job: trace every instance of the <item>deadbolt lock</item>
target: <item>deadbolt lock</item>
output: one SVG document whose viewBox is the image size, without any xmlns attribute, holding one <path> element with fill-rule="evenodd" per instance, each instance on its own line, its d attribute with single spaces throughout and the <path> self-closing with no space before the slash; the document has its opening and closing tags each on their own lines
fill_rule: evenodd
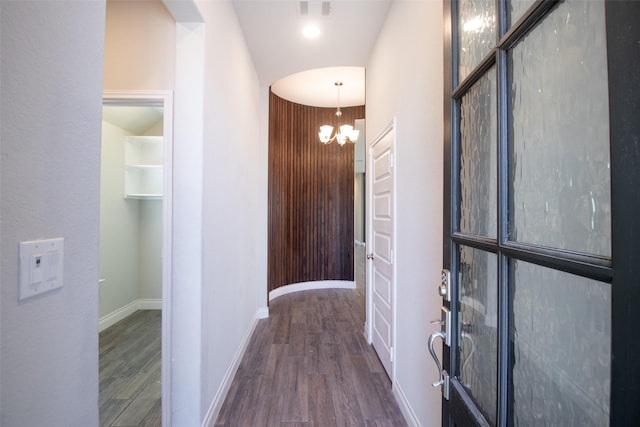
<svg viewBox="0 0 640 427">
<path fill-rule="evenodd" d="M 449 270 L 443 269 L 441 272 L 441 282 L 439 286 L 439 295 L 446 301 L 451 301 L 451 281 L 450 279 L 451 275 Z"/>
</svg>

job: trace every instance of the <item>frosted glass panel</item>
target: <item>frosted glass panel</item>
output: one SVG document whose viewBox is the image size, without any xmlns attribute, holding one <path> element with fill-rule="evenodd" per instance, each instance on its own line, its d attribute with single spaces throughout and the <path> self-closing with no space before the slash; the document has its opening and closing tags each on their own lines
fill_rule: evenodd
<svg viewBox="0 0 640 427">
<path fill-rule="evenodd" d="M 460 307 L 462 330 L 460 340 L 460 379 L 488 421 L 495 425 L 496 419 L 497 385 L 497 258 L 495 254 L 463 246 L 460 249 Z"/>
<path fill-rule="evenodd" d="M 559 5 L 549 16 L 509 53 L 510 97 L 512 112 L 510 133 L 512 186 L 510 239 L 539 245 L 607 256 L 611 254 L 610 235 L 610 178 L 608 100 L 604 8 L 600 1 L 569 1 Z"/>
<path fill-rule="evenodd" d="M 509 25 L 511 26 L 517 22 L 534 2 L 534 0 L 508 0 L 507 5 L 507 11 L 509 19 Z"/>
<path fill-rule="evenodd" d="M 460 231 L 477 235 L 496 237 L 497 221 L 497 173 L 496 169 L 497 155 L 497 132 L 496 77 L 494 67 L 471 88 L 461 100 L 461 113 L 460 182 L 461 190 Z"/>
<path fill-rule="evenodd" d="M 608 426 L 609 410 L 611 339 L 611 298 L 610 285 L 562 272 L 519 261 L 511 261 L 512 289 L 513 323 L 511 333 L 513 349 L 514 426 L 546 425 L 569 426 Z"/>
<path fill-rule="evenodd" d="M 459 40 L 459 80 L 462 81 L 482 60 L 496 44 L 496 36 L 495 5 L 494 0 L 462 0 L 458 2 L 458 19 L 459 27 L 458 32 Z"/>
</svg>

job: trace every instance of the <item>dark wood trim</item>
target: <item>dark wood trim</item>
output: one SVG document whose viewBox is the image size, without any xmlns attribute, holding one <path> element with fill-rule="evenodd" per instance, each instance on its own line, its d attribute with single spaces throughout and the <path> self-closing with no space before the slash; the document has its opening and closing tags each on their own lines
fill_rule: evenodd
<svg viewBox="0 0 640 427">
<path fill-rule="evenodd" d="M 443 268 L 449 269 L 455 259 L 455 249 L 451 240 L 453 217 L 451 198 L 453 190 L 452 185 L 452 163 L 451 159 L 452 147 L 452 134 L 451 136 L 453 110 L 454 108 L 451 97 L 454 83 L 452 53 L 452 0 L 443 0 L 444 52 L 443 110 L 444 114 L 443 155 L 443 228 Z M 453 426 L 449 411 L 449 401 L 442 398 L 441 408 L 442 426 Z M 442 365 L 452 375 L 456 368 L 452 366 L 450 350 L 447 346 L 443 345 Z M 448 308 L 454 312 L 458 308 L 449 304 Z"/>
<path fill-rule="evenodd" d="M 482 236 L 474 235 L 467 234 L 459 232 L 453 232 L 451 238 L 459 245 L 464 245 L 490 252 L 497 253 L 497 239 Z"/>
<path fill-rule="evenodd" d="M 601 281 L 610 282 L 612 278 L 611 259 L 604 257 L 573 252 L 565 250 L 543 247 L 528 244 L 512 242 L 506 242 L 501 245 L 501 251 L 511 258 L 517 259 L 566 272 Z"/>
<path fill-rule="evenodd" d="M 607 257 L 587 254 L 517 242 L 509 241 L 498 245 L 496 239 L 456 232 L 449 237 L 459 245 L 463 245 L 493 253 L 500 252 L 508 257 L 567 272 L 600 281 L 611 282 L 613 274 L 611 258 Z M 505 202 L 506 195 L 499 193 L 499 204 Z M 501 207 L 506 215 L 508 207 Z M 505 236 L 506 230 L 502 230 L 502 236 Z"/>
<path fill-rule="evenodd" d="M 509 260 L 503 251 L 499 251 L 497 259 L 498 263 L 497 274 L 498 329 L 497 334 L 497 382 L 496 422 L 499 427 L 509 425 L 509 421 L 512 415 L 511 410 L 512 382 L 510 358 L 510 331 L 512 316 L 510 316 L 509 269 Z M 497 169 L 496 174 L 498 187 L 497 192 L 497 242 L 504 242 L 508 239 L 509 199 L 509 152 L 508 148 L 509 134 L 508 112 L 509 106 L 509 91 L 507 54 L 504 50 L 496 49 L 497 119 Z M 496 0 L 496 11 L 498 18 L 497 36 L 499 40 L 508 30 L 506 2 Z"/>
<path fill-rule="evenodd" d="M 519 41 L 521 37 L 529 33 L 530 29 L 534 26 L 548 13 L 563 0 L 536 0 L 531 6 L 507 32 L 501 38 L 498 43 L 498 48 L 505 50 L 509 49 Z M 506 26 L 507 17 L 505 12 L 503 16 L 505 25 Z"/>
<path fill-rule="evenodd" d="M 364 106 L 342 108 L 342 117 L 338 120 L 335 115 L 336 108 L 317 108 L 293 103 L 270 93 L 269 133 L 268 234 L 268 291 L 288 284 L 321 280 L 354 280 L 354 146 L 349 143 L 342 147 L 335 142 L 326 146 L 320 143 L 317 133 L 321 124 L 330 124 L 336 126 L 364 118 L 365 114 Z"/>
<path fill-rule="evenodd" d="M 640 1 L 606 1 L 605 6 L 606 17 L 609 89 L 611 160 L 611 189 L 613 279 L 612 286 L 612 343 L 610 415 L 610 425 L 615 426 L 640 425 L 640 342 L 637 338 L 640 328 L 640 221 L 638 221 L 640 209 L 640 113 L 640 32 Z"/>
<path fill-rule="evenodd" d="M 444 114 L 443 153 L 443 171 L 444 175 L 443 180 L 443 265 L 448 268 L 450 260 L 451 244 L 450 240 L 452 227 L 451 208 L 451 192 L 452 188 L 451 159 L 451 133 L 452 107 L 451 96 L 453 83 L 452 81 L 451 46 L 451 0 L 445 0 L 444 3 L 444 79 L 443 110 Z"/>
<path fill-rule="evenodd" d="M 482 61 L 464 80 L 458 87 L 456 87 L 451 97 L 457 100 L 461 99 L 468 91 L 478 80 L 486 75 L 486 71 L 488 70 L 495 64 L 496 48 L 493 48 Z"/>
</svg>

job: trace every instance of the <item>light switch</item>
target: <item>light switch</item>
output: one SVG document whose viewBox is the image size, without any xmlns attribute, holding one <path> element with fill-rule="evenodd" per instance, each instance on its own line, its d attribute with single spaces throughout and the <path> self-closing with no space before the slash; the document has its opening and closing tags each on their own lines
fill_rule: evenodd
<svg viewBox="0 0 640 427">
<path fill-rule="evenodd" d="M 23 300 L 30 297 L 62 287 L 63 283 L 64 245 L 64 238 L 56 238 L 43 240 L 20 242 L 19 249 L 20 268 L 19 281 L 19 300 Z"/>
<path fill-rule="evenodd" d="M 44 266 L 43 257 L 43 253 L 31 254 L 30 271 L 30 276 L 31 280 L 30 281 L 32 286 L 41 286 L 42 282 L 44 274 L 43 275 Z"/>
<path fill-rule="evenodd" d="M 57 281 L 58 277 L 60 265 L 60 253 L 58 249 L 54 250 L 48 251 L 47 256 L 46 275 L 46 279 L 48 282 Z"/>
</svg>

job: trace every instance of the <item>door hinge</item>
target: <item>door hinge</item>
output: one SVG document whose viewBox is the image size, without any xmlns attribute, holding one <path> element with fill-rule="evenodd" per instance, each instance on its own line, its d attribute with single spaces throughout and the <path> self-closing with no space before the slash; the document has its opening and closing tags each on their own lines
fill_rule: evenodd
<svg viewBox="0 0 640 427">
<path fill-rule="evenodd" d="M 391 170 L 394 166 L 394 157 L 393 153 L 390 153 L 389 158 L 389 167 Z"/>
<path fill-rule="evenodd" d="M 390 347 L 390 362 L 393 362 L 394 360 L 394 347 Z"/>
</svg>

